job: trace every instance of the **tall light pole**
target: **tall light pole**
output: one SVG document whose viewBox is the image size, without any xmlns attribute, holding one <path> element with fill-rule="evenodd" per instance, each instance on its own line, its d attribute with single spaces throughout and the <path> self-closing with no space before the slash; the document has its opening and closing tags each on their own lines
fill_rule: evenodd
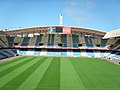
<svg viewBox="0 0 120 90">
<path fill-rule="evenodd" d="M 61 13 L 60 18 L 60 26 L 64 25 L 63 24 L 63 17 Z"/>
</svg>

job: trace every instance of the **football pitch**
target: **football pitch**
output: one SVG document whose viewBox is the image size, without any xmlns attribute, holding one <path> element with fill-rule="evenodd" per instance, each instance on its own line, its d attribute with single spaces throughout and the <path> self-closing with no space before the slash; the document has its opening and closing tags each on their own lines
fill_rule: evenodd
<svg viewBox="0 0 120 90">
<path fill-rule="evenodd" d="M 0 90 L 120 90 L 120 66 L 118 66 L 104 60 L 99 59 L 95 58 L 82 58 L 62 57 L 50 57 L 30 56 L 21 56 L 23 57 L 15 58 L 15 59 L 0 63 Z"/>
</svg>

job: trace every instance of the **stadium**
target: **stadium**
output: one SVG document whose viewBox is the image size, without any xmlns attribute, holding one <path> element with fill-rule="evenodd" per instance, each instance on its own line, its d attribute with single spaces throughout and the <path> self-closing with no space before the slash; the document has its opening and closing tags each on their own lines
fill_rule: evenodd
<svg viewBox="0 0 120 90">
<path fill-rule="evenodd" d="M 88 29 L 84 28 L 73 27 L 67 26 L 63 26 L 59 25 L 61 26 L 45 26 L 28 28 L 18 29 L 17 30 L 1 31 L 0 41 L 1 51 L 1 55 L 0 59 L 2 59 L 7 58 L 11 56 L 21 55 L 25 55 L 44 56 L 58 56 L 77 57 L 84 57 L 107 58 L 111 60 L 113 60 L 119 63 L 120 59 L 119 57 L 120 53 L 120 30 L 114 30 L 110 32 L 106 33 L 101 31 Z"/>
<path fill-rule="evenodd" d="M 22 28 L 14 30 L 8 30 L 0 32 L 0 65 L 0 90 L 35 90 L 33 89 L 42 90 L 119 90 L 120 88 L 119 83 L 120 85 L 120 66 L 119 68 L 120 60 L 120 30 L 114 30 L 110 32 L 102 32 L 102 31 L 83 28 L 73 27 L 60 25 L 58 26 L 45 26 L 26 28 Z"/>
</svg>

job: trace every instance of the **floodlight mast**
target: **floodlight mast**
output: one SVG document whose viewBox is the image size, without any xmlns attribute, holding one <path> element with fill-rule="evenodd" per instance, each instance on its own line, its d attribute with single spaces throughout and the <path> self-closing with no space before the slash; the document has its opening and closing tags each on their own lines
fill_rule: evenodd
<svg viewBox="0 0 120 90">
<path fill-rule="evenodd" d="M 60 26 L 64 25 L 63 24 L 63 15 L 61 13 L 60 18 Z"/>
</svg>

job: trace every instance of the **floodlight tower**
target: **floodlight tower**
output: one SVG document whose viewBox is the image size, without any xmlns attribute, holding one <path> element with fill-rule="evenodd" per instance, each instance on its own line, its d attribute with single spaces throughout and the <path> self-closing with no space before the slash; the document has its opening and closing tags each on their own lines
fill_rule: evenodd
<svg viewBox="0 0 120 90">
<path fill-rule="evenodd" d="M 61 13 L 60 18 L 60 26 L 64 25 L 63 24 L 63 17 Z"/>
</svg>

